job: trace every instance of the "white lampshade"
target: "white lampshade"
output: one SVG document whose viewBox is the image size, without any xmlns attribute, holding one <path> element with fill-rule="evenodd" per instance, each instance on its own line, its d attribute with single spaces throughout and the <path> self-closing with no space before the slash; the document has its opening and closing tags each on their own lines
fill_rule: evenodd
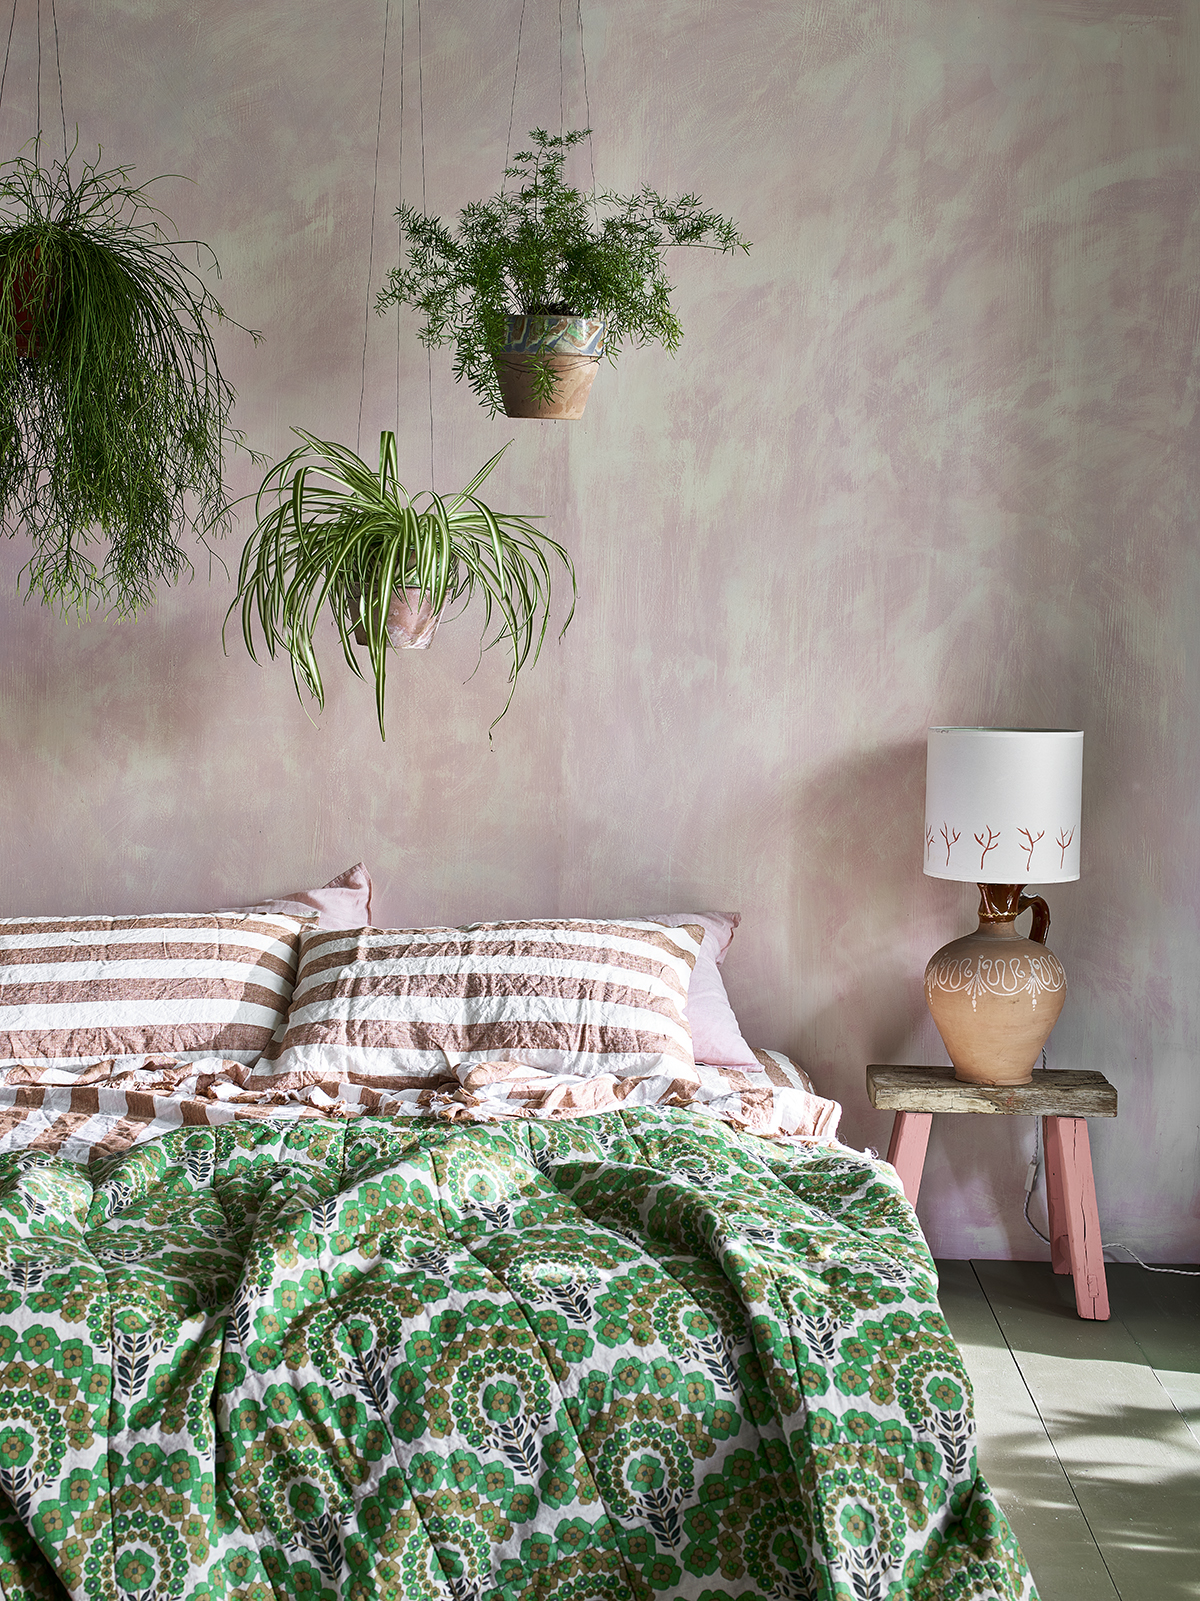
<svg viewBox="0 0 1200 1601">
<path fill-rule="evenodd" d="M 933 727 L 928 730 L 924 863 L 926 875 L 952 880 L 996 884 L 1046 884 L 1079 878 L 1083 731 Z"/>
</svg>

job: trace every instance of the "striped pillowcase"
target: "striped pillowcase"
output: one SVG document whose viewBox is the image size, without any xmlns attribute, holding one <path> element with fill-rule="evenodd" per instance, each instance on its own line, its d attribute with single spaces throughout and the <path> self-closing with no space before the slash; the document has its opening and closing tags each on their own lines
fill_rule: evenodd
<svg viewBox="0 0 1200 1601">
<path fill-rule="evenodd" d="M 703 928 L 669 928 L 651 921 L 565 921 L 510 922 L 418 930 L 306 931 L 302 936 L 300 966 L 284 1039 L 265 1053 L 259 1071 L 385 1074 L 415 1085 L 448 1076 L 458 1064 L 510 1059 L 555 1072 L 628 1076 L 694 1067 L 690 1032 L 684 1011 L 690 975 L 702 942 Z"/>
<path fill-rule="evenodd" d="M 114 1069 L 135 1065 L 146 1056 L 171 1056 L 184 1061 L 214 1055 L 247 1064 L 255 1063 L 284 1023 L 297 968 L 300 933 L 311 921 L 291 915 L 230 914 L 8 919 L 0 922 L 0 1071 L 19 1062 L 41 1062 L 73 1075 L 98 1062 L 113 1060 Z"/>
</svg>

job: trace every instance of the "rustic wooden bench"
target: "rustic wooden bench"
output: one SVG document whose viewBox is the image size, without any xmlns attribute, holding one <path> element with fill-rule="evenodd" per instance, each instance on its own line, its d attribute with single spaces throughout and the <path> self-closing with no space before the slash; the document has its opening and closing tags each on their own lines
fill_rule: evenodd
<svg viewBox="0 0 1200 1601">
<path fill-rule="evenodd" d="M 867 1093 L 874 1107 L 896 1111 L 887 1160 L 895 1166 L 907 1198 L 915 1205 L 919 1191 L 933 1113 L 968 1113 L 1042 1116 L 1052 1265 L 1055 1272 L 1072 1274 L 1079 1317 L 1104 1321 L 1110 1314 L 1086 1118 L 1117 1116 L 1117 1091 L 1099 1071 L 1035 1070 L 1030 1085 L 995 1087 L 959 1082 L 952 1067 L 869 1065 L 866 1070 Z"/>
</svg>

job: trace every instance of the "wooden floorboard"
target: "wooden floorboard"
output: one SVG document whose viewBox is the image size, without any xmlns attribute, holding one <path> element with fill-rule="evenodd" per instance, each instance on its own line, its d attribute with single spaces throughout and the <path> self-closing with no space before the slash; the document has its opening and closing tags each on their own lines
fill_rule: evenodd
<svg viewBox="0 0 1200 1601">
<path fill-rule="evenodd" d="M 1198 1601 L 1200 1587 L 1200 1447 L 1139 1340 L 1118 1313 L 1107 1322 L 1090 1322 L 1077 1318 L 1070 1277 L 1054 1275 L 1047 1264 L 976 1261 L 973 1269 L 1025 1384 L 1121 1601 Z M 1159 1355 L 1181 1352 L 1181 1337 L 1146 1318 L 1140 1325 L 1130 1310 L 1130 1318 Z M 1043 1601 L 1068 1601 L 1046 1585 Z M 1163 1289 L 1159 1297 L 1168 1300 L 1173 1292 Z"/>
<path fill-rule="evenodd" d="M 991 1485 L 1016 1534 L 1043 1601 L 1116 1601 L 1118 1593 L 1016 1362 L 970 1262 L 939 1262 L 940 1304 L 962 1353 L 975 1394 L 979 1469 Z"/>
<path fill-rule="evenodd" d="M 1187 1273 L 1154 1273 L 1134 1264 L 1108 1265 L 1107 1274 L 1113 1315 L 1119 1317 L 1134 1338 L 1193 1435 L 1200 1445 L 1200 1269 Z"/>
</svg>

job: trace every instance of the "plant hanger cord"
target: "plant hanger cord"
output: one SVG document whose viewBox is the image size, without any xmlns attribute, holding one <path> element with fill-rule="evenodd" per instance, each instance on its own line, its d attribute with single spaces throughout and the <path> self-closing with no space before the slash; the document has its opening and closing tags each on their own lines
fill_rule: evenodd
<svg viewBox="0 0 1200 1601">
<path fill-rule="evenodd" d="M 373 278 L 375 224 L 378 196 L 391 0 L 385 0 L 383 36 L 375 147 L 367 277 L 365 298 L 356 451 L 361 454 Z M 397 209 L 403 202 L 404 83 L 405 53 L 405 0 L 401 0 L 401 22 Z M 421 48 L 421 2 L 417 0 L 419 133 L 420 137 L 422 208 L 427 213 L 427 204 Z M 430 484 L 434 482 L 435 450 L 431 352 L 427 352 L 427 381 L 430 436 Z M 397 337 L 395 410 L 398 418 L 400 409 L 400 368 L 399 315 L 396 321 Z M 398 244 L 403 247 L 402 227 Z"/>
<path fill-rule="evenodd" d="M 364 314 L 364 330 L 362 348 L 360 392 L 356 441 L 356 452 L 361 454 L 363 412 L 365 401 L 367 356 L 373 273 L 375 222 L 377 204 L 383 109 L 385 89 L 390 10 L 390 0 L 385 0 L 383 35 L 374 163 L 368 261 Z"/>
<path fill-rule="evenodd" d="M 504 163 L 504 180 L 502 180 L 502 192 L 506 181 L 511 149 L 511 139 L 515 108 L 516 91 L 520 65 L 521 45 L 527 0 L 522 0 L 521 10 L 518 27 L 514 73 L 507 133 Z"/>
<path fill-rule="evenodd" d="M 51 0 L 51 16 L 55 48 L 55 63 L 59 94 L 60 116 L 65 161 L 69 156 L 61 62 L 61 54 L 55 0 Z M 39 136 L 41 129 L 42 30 L 41 25 L 41 0 L 37 0 L 36 18 L 37 46 L 36 91 L 36 119 Z M 2 104 L 4 85 L 6 80 L 19 1 L 14 0 L 7 39 L 3 70 L 0 74 L 0 104 Z"/>
<path fill-rule="evenodd" d="M 417 18 L 418 111 L 422 204 L 423 215 L 428 216 L 423 85 L 423 45 L 421 0 L 416 0 Z M 427 347 L 427 383 L 430 429 L 430 480 L 431 492 L 435 483 L 434 421 L 432 374 L 432 350 Z"/>
<path fill-rule="evenodd" d="M 594 151 L 581 0 L 576 0 L 576 23 L 585 114 L 584 125 L 587 131 L 589 165 L 591 178 L 591 202 L 598 221 L 598 201 L 594 161 Z M 528 0 L 522 0 L 518 27 L 513 82 L 511 94 L 501 193 L 506 190 L 520 65 L 523 28 Z M 563 139 L 566 129 L 565 106 L 565 45 L 563 15 L 563 0 L 557 0 L 558 21 L 559 105 L 559 139 Z"/>
<path fill-rule="evenodd" d="M 3 70 L 0 74 L 0 103 L 2 105 L 4 84 L 6 80 L 17 10 L 18 0 L 13 0 L 13 5 L 8 33 Z"/>
<path fill-rule="evenodd" d="M 56 66 L 59 93 L 60 113 L 63 139 L 64 159 L 69 156 L 66 124 L 60 52 L 55 0 L 51 0 L 51 16 L 54 34 Z M 40 68 L 40 29 L 39 31 L 39 70 Z"/>
</svg>

